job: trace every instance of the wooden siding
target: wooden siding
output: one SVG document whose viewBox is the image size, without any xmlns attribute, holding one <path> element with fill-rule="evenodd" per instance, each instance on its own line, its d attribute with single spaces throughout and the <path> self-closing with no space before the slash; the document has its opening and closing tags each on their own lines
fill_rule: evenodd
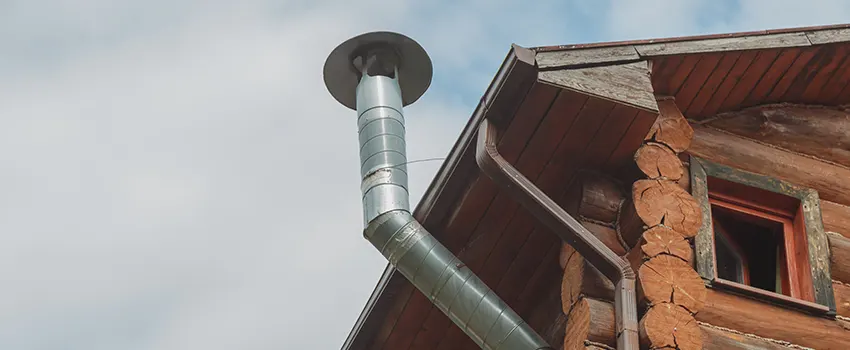
<svg viewBox="0 0 850 350">
<path fill-rule="evenodd" d="M 656 58 L 653 63 L 652 82 L 656 94 L 675 97 L 678 104 L 688 118 L 698 120 L 721 113 L 763 104 L 783 102 L 826 105 L 837 105 L 850 103 L 850 46 L 847 42 L 818 46 L 814 46 L 683 55 Z"/>
</svg>

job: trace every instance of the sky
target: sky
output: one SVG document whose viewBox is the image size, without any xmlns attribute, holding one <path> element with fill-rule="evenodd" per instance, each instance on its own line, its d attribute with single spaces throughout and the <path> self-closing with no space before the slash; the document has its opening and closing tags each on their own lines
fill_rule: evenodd
<svg viewBox="0 0 850 350">
<path fill-rule="evenodd" d="M 445 157 L 513 42 L 525 47 L 701 34 L 850 22 L 850 3 L 844 0 L 648 0 L 588 0 L 536 1 L 534 5 L 500 0 L 446 1 L 167 0 L 0 0 L 0 348 L 17 350 L 338 349 L 342 344 L 387 264 L 381 255 L 363 238 L 355 113 L 336 103 L 321 82 L 324 59 L 337 44 L 360 33 L 377 30 L 399 31 L 417 40 L 431 55 L 435 73 L 431 89 L 406 111 L 409 160 Z M 409 165 L 412 204 L 418 201 L 441 163 L 424 162 Z"/>
</svg>

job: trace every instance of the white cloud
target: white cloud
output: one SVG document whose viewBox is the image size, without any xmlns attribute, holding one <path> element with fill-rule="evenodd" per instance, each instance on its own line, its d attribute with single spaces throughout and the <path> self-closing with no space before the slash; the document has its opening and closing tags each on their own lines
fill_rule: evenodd
<svg viewBox="0 0 850 350">
<path fill-rule="evenodd" d="M 565 32 L 560 1 L 530 6 L 478 1 L 437 5 L 408 2 L 211 1 L 53 1 L 0 3 L 0 137 L 0 349 L 243 349 L 336 348 L 342 343 L 381 274 L 385 261 L 362 237 L 354 113 L 335 103 L 322 85 L 321 68 L 330 49 L 347 38 L 368 30 L 398 30 L 422 42 L 435 62 L 435 87 L 407 111 L 410 160 L 445 156 L 512 42 L 529 46 L 565 43 L 589 34 Z M 439 166 L 439 162 L 410 164 L 412 199 L 415 204 Z M 610 17 L 611 40 L 636 34 L 625 15 L 629 11 L 663 19 L 649 11 L 635 7 L 616 10 Z M 687 18 L 662 24 L 653 33 L 675 33 L 690 23 Z M 694 16 L 689 6 L 680 6 L 677 13 Z"/>
</svg>

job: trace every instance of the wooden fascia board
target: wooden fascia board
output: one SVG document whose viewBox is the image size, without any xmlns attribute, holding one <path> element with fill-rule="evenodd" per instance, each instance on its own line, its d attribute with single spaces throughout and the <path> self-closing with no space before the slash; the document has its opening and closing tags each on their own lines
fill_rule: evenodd
<svg viewBox="0 0 850 350">
<path fill-rule="evenodd" d="M 650 72 L 647 60 L 632 63 L 583 68 L 542 71 L 538 74 L 538 80 L 544 83 L 590 96 L 600 98 L 654 113 L 659 111 L 650 78 Z"/>
<path fill-rule="evenodd" d="M 804 30 L 793 32 L 775 32 L 763 34 L 749 33 L 717 35 L 694 38 L 681 38 L 677 40 L 659 39 L 624 42 L 613 45 L 576 45 L 562 50 L 536 49 L 536 57 L 539 67 L 543 70 L 611 64 L 620 64 L 660 56 L 765 49 L 799 47 L 847 42 L 850 42 L 850 27 Z"/>
</svg>

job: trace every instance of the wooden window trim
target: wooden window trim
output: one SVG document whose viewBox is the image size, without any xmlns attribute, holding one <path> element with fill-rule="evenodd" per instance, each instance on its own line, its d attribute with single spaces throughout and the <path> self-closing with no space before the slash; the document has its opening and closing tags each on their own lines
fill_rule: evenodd
<svg viewBox="0 0 850 350">
<path fill-rule="evenodd" d="M 766 176 L 744 171 L 708 161 L 694 156 L 690 156 L 691 193 L 701 206 L 703 218 L 703 223 L 695 239 L 696 269 L 708 286 L 726 289 L 738 293 L 755 297 L 762 300 L 800 309 L 809 312 L 819 314 L 835 315 L 836 308 L 833 291 L 829 263 L 828 249 L 828 244 L 821 217 L 819 197 L 817 191 L 799 186 Z M 794 294 L 802 298 L 792 297 L 716 278 L 715 251 L 711 214 L 711 198 L 715 200 L 747 209 L 767 217 L 790 219 L 790 228 L 783 220 L 783 231 L 794 231 L 805 232 L 805 235 L 793 235 L 794 239 L 784 239 L 786 252 L 794 252 L 792 257 L 785 256 L 784 262 L 793 261 L 793 265 L 784 267 L 798 273 L 782 273 L 791 279 L 788 284 L 798 286 Z M 772 208 L 720 193 L 713 193 L 709 195 L 708 182 L 709 177 L 723 180 L 800 199 L 799 207 L 793 212 L 788 208 Z M 808 280 L 813 288 L 798 288 L 802 284 L 809 284 Z M 793 245 L 794 249 L 788 249 L 788 245 Z"/>
<path fill-rule="evenodd" d="M 799 225 L 794 224 L 802 221 L 800 215 L 791 216 L 786 212 L 777 210 L 738 198 L 734 198 L 737 203 L 730 203 L 729 199 L 733 198 L 729 196 L 717 196 L 709 187 L 709 204 L 732 211 L 739 212 L 748 216 L 760 218 L 764 221 L 778 224 L 782 226 L 784 248 L 781 255 L 782 264 L 778 267 L 782 270 L 782 286 L 789 290 L 790 297 L 810 302 L 814 300 L 810 278 L 806 278 L 806 274 L 789 273 L 789 271 L 799 272 L 809 270 L 807 254 L 799 254 L 800 251 L 805 251 L 807 247 L 799 245 L 801 242 L 805 243 L 805 230 Z M 796 254 L 787 254 L 787 252 L 796 252 Z M 722 200 L 715 197 L 725 198 Z M 715 266 L 715 276 L 717 275 Z"/>
</svg>

